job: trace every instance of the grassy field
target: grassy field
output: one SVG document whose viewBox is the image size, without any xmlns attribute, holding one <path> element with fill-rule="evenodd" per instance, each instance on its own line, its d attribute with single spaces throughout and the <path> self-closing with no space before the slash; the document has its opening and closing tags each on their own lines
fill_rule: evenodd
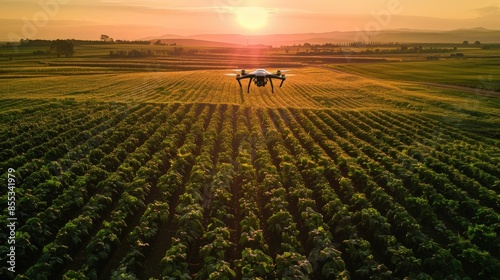
<svg viewBox="0 0 500 280">
<path fill-rule="evenodd" d="M 362 65 L 333 65 L 332 68 L 365 76 L 391 80 L 409 81 L 431 83 L 439 83 L 443 84 L 463 86 L 500 92 L 500 70 L 497 66 L 500 62 L 500 58 L 470 58 L 466 59 L 450 58 L 441 60 L 437 61 L 398 62 L 380 64 Z"/>
<path fill-rule="evenodd" d="M 12 279 L 113 279 L 499 279 L 500 253 L 500 98 L 472 91 L 479 76 L 491 74 L 492 85 L 499 80 L 494 60 L 449 60 L 395 63 L 323 64 L 321 57 L 295 57 L 283 54 L 227 55 L 214 54 L 129 58 L 109 58 L 109 50 L 86 46 L 71 58 L 34 57 L 29 54 L 0 62 L 0 163 L 4 188 L 0 189 L 2 229 L 13 214 L 16 218 L 16 273 L 1 269 L 1 273 Z M 241 90 L 233 77 L 223 75 L 242 65 L 276 70 L 282 64 L 294 75 L 272 94 L 269 87 Z M 9 254 L 8 231 L 0 231 L 0 260 L 5 263 Z M 7 207 L 14 191 L 16 205 L 14 213 Z M 447 89 L 430 83 L 465 86 Z"/>
</svg>

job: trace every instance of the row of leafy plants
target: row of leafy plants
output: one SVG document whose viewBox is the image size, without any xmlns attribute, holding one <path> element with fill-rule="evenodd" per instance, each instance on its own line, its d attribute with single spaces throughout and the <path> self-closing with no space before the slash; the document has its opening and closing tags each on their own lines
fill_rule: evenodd
<svg viewBox="0 0 500 280">
<path fill-rule="evenodd" d="M 18 188 L 18 207 L 20 208 L 19 219 L 22 225 L 19 230 L 24 239 L 17 245 L 21 248 L 20 253 L 21 260 L 20 265 L 21 269 L 32 260 L 46 243 L 69 218 L 70 213 L 79 209 L 84 205 L 90 194 L 94 191 L 97 184 L 106 177 L 106 172 L 96 166 L 88 169 L 87 177 L 80 176 L 74 167 L 79 165 L 78 160 L 70 160 L 67 155 L 57 162 L 50 162 L 23 179 L 23 183 Z M 33 164 L 27 164 L 19 169 L 19 173 L 26 173 L 38 164 L 44 164 L 40 159 Z M 71 168 L 64 170 L 60 163 L 66 161 Z M 94 137 L 81 145 L 89 145 Z M 103 130 L 99 129 L 96 132 Z"/>
<path fill-rule="evenodd" d="M 162 278 L 170 279 L 191 279 L 191 274 L 189 268 L 189 263 L 194 243 L 203 236 L 204 230 L 203 223 L 204 225 L 203 189 L 211 175 L 210 173 L 214 167 L 210 156 L 205 153 L 200 154 L 201 146 L 204 140 L 204 132 L 209 123 L 211 114 L 207 105 L 193 125 L 190 130 L 182 147 L 179 149 L 178 156 L 172 167 L 180 166 L 179 167 L 183 173 L 171 174 L 176 176 L 174 182 L 179 188 L 184 189 L 175 207 L 174 219 L 177 229 L 170 246 L 161 262 L 163 269 L 162 274 Z"/>
<path fill-rule="evenodd" d="M 73 234 L 71 248 L 80 243 L 81 237 L 89 235 L 88 226 L 93 227 L 100 218 L 106 211 L 124 185 L 123 178 L 119 175 L 115 173 L 109 173 L 102 169 L 103 166 L 92 166 L 88 163 L 80 175 L 72 174 L 72 180 L 68 181 L 69 187 L 64 191 L 62 195 L 56 198 L 49 208 L 34 217 L 29 219 L 25 225 L 21 228 L 27 238 L 26 243 L 31 251 L 40 246 L 45 246 L 39 261 L 39 265 L 32 266 L 32 270 L 39 266 L 46 273 L 51 273 L 51 271 L 43 261 L 51 257 L 49 249 L 53 251 L 50 244 L 56 245 L 58 254 L 62 255 L 73 251 L 59 248 L 65 248 L 69 247 L 65 243 L 68 239 L 66 235 Z M 70 211 L 90 211 L 93 215 L 83 215 L 77 216 Z M 59 232 L 53 242 L 46 246 L 47 242 L 59 229 Z M 77 221 L 84 219 L 86 220 L 90 218 L 91 223 L 78 223 Z M 67 223 L 65 227 L 58 229 L 73 216 L 77 217 Z M 140 153 L 130 155 L 130 160 L 139 155 Z M 88 158 L 82 158 L 83 162 L 88 161 Z M 59 259 L 55 257 L 52 259 Z M 36 247 L 30 245 L 36 245 Z"/>
<path fill-rule="evenodd" d="M 464 233 L 475 227 L 480 227 L 484 228 L 490 225 L 490 232 L 496 231 L 500 222 L 500 217 L 497 213 L 498 209 L 498 198 L 494 191 L 489 190 L 461 174 L 451 166 L 440 162 L 432 156 L 432 154 L 421 157 L 414 158 L 411 147 L 408 152 L 399 154 L 398 160 L 410 166 L 413 172 L 418 174 L 419 178 L 414 180 L 413 185 L 418 184 L 419 180 L 432 185 L 443 185 L 440 189 L 442 194 L 446 195 L 449 201 L 461 201 L 460 205 L 453 207 L 447 207 L 447 209 L 436 209 L 437 212 L 441 212 L 448 213 L 448 218 L 461 227 Z M 493 253 L 497 253 L 499 249 L 486 244 L 496 244 L 500 241 L 494 236 L 490 234 L 488 236 L 478 237 L 478 239 L 483 239 L 483 244 L 479 243 L 477 244 Z M 398 171 L 397 173 L 402 177 L 409 177 L 408 172 L 403 171 L 403 167 L 393 161 L 387 168 L 393 172 Z M 372 139 L 368 134 L 366 137 L 370 143 L 377 143 L 378 147 L 383 147 L 384 143 L 378 143 L 377 139 Z M 374 155 L 371 155 L 372 158 L 378 158 Z M 412 185 L 411 190 L 416 189 Z M 448 174 L 448 176 L 443 176 L 443 174 Z M 475 195 L 478 199 L 473 199 Z M 463 187 L 469 185 L 472 187 Z"/>
<path fill-rule="evenodd" d="M 173 163 L 167 171 L 157 178 L 158 182 L 154 187 L 158 189 L 160 196 L 156 198 L 146 206 L 146 209 L 139 220 L 139 224 L 128 234 L 127 241 L 130 246 L 127 252 L 120 261 L 119 266 L 114 269 L 111 276 L 112 279 L 123 279 L 125 278 L 136 279 L 140 271 L 146 269 L 145 256 L 151 243 L 158 237 L 161 227 L 168 226 L 168 222 L 171 222 L 169 199 L 177 193 L 179 186 L 173 185 L 169 185 L 167 180 L 168 174 L 172 174 L 178 166 Z M 158 139 L 161 143 L 163 152 L 157 155 L 163 161 L 169 158 L 172 162 L 177 154 L 177 150 L 182 144 L 187 134 L 189 128 L 194 121 L 196 114 L 196 110 L 188 110 L 188 107 L 183 107 L 178 114 L 170 116 L 171 121 L 167 123 L 178 123 L 167 128 L 171 130 L 166 137 Z"/>
<path fill-rule="evenodd" d="M 54 275 L 51 273 L 61 273 L 60 269 L 66 264 L 74 262 L 69 254 L 76 254 L 80 251 L 81 243 L 88 243 L 87 248 L 92 247 L 92 244 L 100 244 L 103 248 L 98 249 L 99 253 L 96 256 L 92 254 L 87 255 L 88 262 L 90 267 L 88 271 L 92 271 L 92 266 L 97 262 L 92 260 L 106 259 L 112 249 L 113 244 L 106 244 L 106 242 L 92 242 L 98 239 L 101 235 L 111 239 L 115 236 L 113 230 L 119 230 L 124 222 L 120 217 L 110 221 L 102 221 L 103 215 L 108 215 L 109 211 L 115 207 L 122 210 L 114 212 L 116 216 L 110 215 L 113 217 L 119 216 L 123 213 L 131 213 L 142 201 L 135 196 L 143 196 L 147 189 L 143 188 L 146 184 L 144 179 L 127 176 L 123 173 L 118 171 L 108 170 L 109 176 L 97 184 L 97 191 L 88 201 L 83 208 L 85 210 L 88 205 L 90 211 L 97 208 L 99 210 L 91 215 L 85 215 L 81 214 L 67 223 L 61 228 L 52 242 L 44 246 L 44 250 L 37 263 L 29 268 L 25 274 L 28 278 L 34 275 Z M 140 146 L 127 156 L 120 165 L 124 167 L 130 166 L 130 162 L 135 161 L 142 160 L 146 161 L 148 152 L 146 141 L 137 143 Z M 163 114 L 155 114 L 158 126 L 165 117 L 168 110 Z M 166 130 L 151 130 L 151 134 L 156 133 L 165 134 Z M 81 219 L 87 219 L 91 217 L 90 223 L 77 223 Z M 93 236 L 91 240 L 84 242 L 82 239 Z M 140 175 L 140 169 L 136 169 L 132 174 L 136 172 Z M 82 176 L 87 172 L 83 171 L 80 175 Z M 104 164 L 99 167 L 106 169 Z M 111 153 L 117 150 L 121 143 Z M 139 162 L 140 167 L 145 162 Z M 59 218 L 59 222 L 65 220 Z M 152 136 L 149 140 L 154 141 Z M 154 116 L 151 114 L 149 120 Z"/>
<path fill-rule="evenodd" d="M 263 188 L 258 184 L 257 172 L 254 166 L 255 159 L 252 155 L 252 150 L 255 150 L 257 154 L 267 151 L 256 148 L 252 146 L 258 136 L 246 117 L 249 113 L 247 109 L 240 107 L 237 116 L 236 124 L 237 130 L 235 139 L 238 143 L 237 155 L 236 160 L 237 165 L 236 180 L 236 188 L 242 189 L 239 201 L 239 212 L 241 213 L 240 230 L 240 234 L 238 246 L 241 257 L 236 260 L 236 265 L 240 270 L 242 279 L 265 279 L 274 276 L 275 270 L 275 264 L 273 259 L 270 254 L 270 248 L 273 244 L 268 243 L 269 237 L 266 238 L 267 229 L 262 227 L 265 223 L 262 207 L 262 196 Z"/>
<path fill-rule="evenodd" d="M 235 248 L 234 237 L 236 233 L 232 226 L 235 222 L 234 209 L 232 203 L 233 196 L 231 186 L 234 179 L 234 167 L 232 163 L 233 149 L 233 108 L 223 108 L 218 104 L 216 112 L 213 114 L 208 127 L 204 135 L 201 157 L 212 157 L 213 168 L 207 168 L 208 174 L 202 182 L 203 186 L 204 201 L 203 205 L 208 215 L 204 226 L 205 230 L 200 241 L 201 245 L 198 254 L 198 259 L 202 261 L 201 269 L 195 275 L 194 279 L 234 279 L 237 274 L 231 261 L 231 255 Z"/>
<path fill-rule="evenodd" d="M 326 142 L 325 149 L 337 149 L 336 154 L 340 155 L 338 159 L 341 169 L 350 177 L 350 181 L 342 180 L 340 186 L 342 188 L 349 186 L 351 181 L 357 188 L 341 191 L 351 196 L 349 203 L 351 207 L 356 206 L 362 212 L 355 212 L 352 217 L 359 228 L 359 232 L 369 233 L 371 232 L 376 234 L 366 236 L 374 245 L 377 251 L 381 250 L 386 252 L 384 257 L 391 262 L 395 275 L 416 275 L 425 276 L 419 270 L 421 259 L 415 258 L 412 251 L 401 244 L 397 240 L 401 238 L 408 244 L 408 237 L 401 236 L 397 233 L 403 230 L 396 227 L 395 235 L 400 236 L 396 239 L 388 229 L 393 225 L 404 226 L 408 232 L 413 232 L 412 235 L 417 236 L 424 236 L 418 228 L 411 229 L 411 223 L 405 223 L 401 224 L 398 220 L 385 219 L 377 210 L 373 209 L 370 202 L 367 197 L 372 198 L 373 193 L 382 194 L 382 198 L 386 204 L 392 200 L 376 183 L 371 180 L 370 176 L 357 165 L 355 161 L 351 160 L 341 153 L 347 152 L 358 157 L 362 154 L 354 147 L 347 142 L 343 142 L 336 134 L 336 132 L 330 129 L 318 118 L 309 113 L 309 118 L 317 125 L 322 128 L 321 132 L 316 129 L 308 119 L 302 117 L 301 120 L 308 130 L 324 134 L 330 139 L 335 139 L 334 143 Z M 386 225 L 381 227 L 374 223 L 370 223 L 362 222 L 363 213 L 372 213 L 370 218 L 365 221 L 379 221 L 380 225 Z M 412 219 L 404 209 L 400 207 L 401 217 Z M 390 239 L 381 239 L 381 236 L 385 236 Z M 398 205 L 393 203 L 392 207 L 399 207 Z M 321 145 L 325 145 L 320 141 L 317 142 Z M 338 147 L 333 146 L 337 143 L 339 143 Z M 317 137 L 314 133 L 311 137 Z M 342 147 L 343 151 L 338 148 Z"/>
<path fill-rule="evenodd" d="M 356 220 L 350 217 L 356 217 L 366 211 L 377 211 L 371 208 L 351 211 L 344 202 L 349 203 L 355 193 L 351 180 L 342 175 L 336 164 L 303 128 L 294 118 L 302 114 L 292 109 L 292 111 L 280 110 L 281 115 L 294 135 L 286 139 L 298 160 L 297 166 L 300 170 L 305 183 L 314 192 L 316 203 L 328 222 L 335 230 L 332 231 L 335 241 L 341 243 L 339 247 L 343 254 L 350 272 L 358 278 L 378 277 L 382 279 L 391 277 L 392 273 L 385 265 L 377 262 L 372 254 L 369 242 L 358 235 L 356 231 Z M 315 127 L 308 126 L 312 131 L 316 131 Z M 387 224 L 382 219 L 378 217 L 382 224 Z M 340 198 L 337 193 L 341 194 Z"/>
<path fill-rule="evenodd" d="M 487 256 L 489 255 L 484 255 L 478 248 L 473 246 L 473 244 L 471 248 L 469 242 L 458 242 L 461 240 L 456 240 L 456 234 L 449 234 L 452 232 L 447 231 L 449 237 L 454 239 L 449 240 L 453 240 L 450 244 L 451 247 L 459 245 L 462 247 L 455 255 L 459 255 L 460 252 L 475 252 L 477 253 L 476 257 L 468 259 L 460 258 L 465 261 L 464 265 L 468 265 L 466 266 L 469 267 L 474 263 L 481 261 L 483 269 L 479 271 L 480 275 L 488 275 L 497 265 L 495 259 Z M 406 199 L 406 203 L 411 204 L 407 207 L 415 209 L 415 206 L 410 206 L 416 201 L 418 201 L 426 203 L 423 206 L 426 206 L 428 210 L 429 208 L 428 204 L 424 198 L 421 198 L 416 200 L 411 198 L 411 196 Z M 400 190 L 400 194 L 395 196 L 400 197 L 405 195 L 404 192 L 406 189 L 401 186 L 395 189 Z M 442 228 L 442 222 L 438 221 L 435 218 L 434 221 L 436 225 L 436 228 Z M 430 180 L 429 183 L 434 184 L 438 182 L 434 179 Z M 416 213 L 417 217 L 422 213 L 422 206 L 419 206 L 420 211 L 421 213 Z M 350 142 L 356 143 L 358 141 L 355 139 L 350 139 Z M 401 174 L 409 174 L 407 173 L 397 172 L 397 175 L 401 176 Z M 362 155 L 358 155 L 358 162 L 362 157 Z M 414 247 L 418 247 L 418 243 L 416 240 Z M 425 167 L 420 166 L 419 170 L 425 169 Z M 372 144 L 378 142 L 372 139 Z M 365 159 L 364 162 L 366 163 L 370 159 Z M 342 123 L 349 122 L 344 119 Z M 415 189 L 415 187 L 409 187 L 409 189 Z M 379 144 L 382 146 L 385 144 L 381 143 Z M 376 174 L 372 174 L 373 176 L 377 176 Z M 389 168 L 390 171 L 395 171 Z M 402 169 L 405 171 L 408 169 Z M 462 221 L 466 221 L 464 218 Z M 355 127 L 350 127 L 353 129 Z M 401 158 L 401 155 L 398 156 Z M 394 188 L 394 184 L 392 187 Z M 427 222 L 430 220 L 426 220 Z M 461 239 L 460 236 L 458 238 Z M 367 144 L 362 144 L 365 145 Z M 373 165 L 372 168 L 373 170 Z"/>
</svg>

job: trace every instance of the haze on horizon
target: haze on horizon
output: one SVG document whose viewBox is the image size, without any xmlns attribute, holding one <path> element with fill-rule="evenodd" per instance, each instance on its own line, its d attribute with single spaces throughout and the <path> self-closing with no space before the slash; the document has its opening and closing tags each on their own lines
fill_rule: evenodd
<svg viewBox="0 0 500 280">
<path fill-rule="evenodd" d="M 234 34 L 255 35 L 284 34 L 339 31 L 372 30 L 377 28 L 386 29 L 399 29 L 404 28 L 426 30 L 448 30 L 479 27 L 500 30 L 500 6 L 490 0 L 463 1 L 445 0 L 439 1 L 424 0 L 414 1 L 410 0 L 332 1 L 315 0 L 288 2 L 275 1 L 209 0 L 178 1 L 170 0 L 0 0 L 0 41 L 11 41 L 17 38 L 40 39 L 72 38 L 98 40 L 101 34 L 106 34 L 116 39 L 134 40 L 146 37 L 167 34 L 185 35 L 204 34 Z"/>
</svg>

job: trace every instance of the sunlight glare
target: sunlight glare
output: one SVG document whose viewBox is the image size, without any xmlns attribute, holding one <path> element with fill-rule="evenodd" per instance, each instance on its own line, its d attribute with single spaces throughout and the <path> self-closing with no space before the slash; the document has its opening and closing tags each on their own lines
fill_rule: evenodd
<svg viewBox="0 0 500 280">
<path fill-rule="evenodd" d="M 253 7 L 241 7 L 236 11 L 237 21 L 239 25 L 247 29 L 252 30 L 257 30 L 265 27 L 267 23 L 268 13 L 265 8 Z"/>
</svg>

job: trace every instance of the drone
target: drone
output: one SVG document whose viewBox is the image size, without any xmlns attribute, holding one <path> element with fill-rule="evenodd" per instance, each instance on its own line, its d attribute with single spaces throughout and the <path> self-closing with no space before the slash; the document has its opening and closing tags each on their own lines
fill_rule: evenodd
<svg viewBox="0 0 500 280">
<path fill-rule="evenodd" d="M 281 80 L 280 87 L 281 87 L 286 79 L 285 75 L 281 73 L 287 70 L 277 70 L 276 74 L 273 74 L 262 68 L 260 68 L 248 73 L 244 70 L 241 70 L 241 73 L 235 75 L 240 87 L 243 87 L 240 80 L 245 79 L 250 79 L 248 84 L 248 88 L 247 90 L 249 94 L 250 90 L 250 87 L 253 80 L 257 87 L 262 87 L 266 86 L 267 82 L 269 81 L 271 85 L 272 93 L 274 93 L 273 79 Z M 232 76 L 233 74 L 227 74 Z"/>
</svg>

